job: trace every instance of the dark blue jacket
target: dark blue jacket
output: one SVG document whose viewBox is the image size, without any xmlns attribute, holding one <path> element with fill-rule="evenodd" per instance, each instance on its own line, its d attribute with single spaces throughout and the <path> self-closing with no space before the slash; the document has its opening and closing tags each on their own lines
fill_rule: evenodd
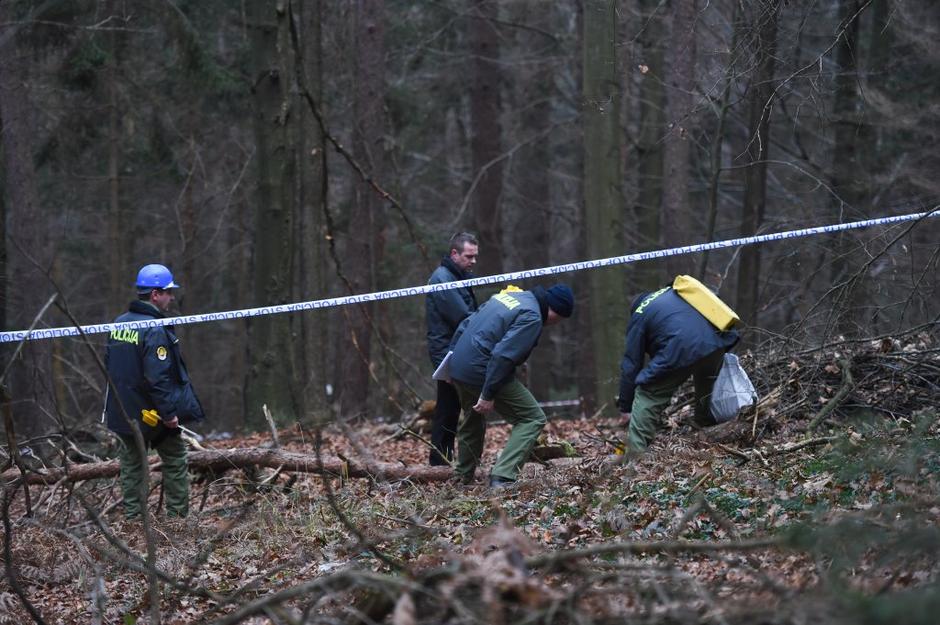
<svg viewBox="0 0 940 625">
<path fill-rule="evenodd" d="M 477 302 L 472 289 L 468 287 L 458 288 L 427 293 L 426 300 L 427 342 L 430 359 L 436 369 L 447 353 L 453 335 L 460 323 L 469 315 L 477 310 Z M 440 265 L 431 275 L 428 284 L 436 284 L 468 279 L 472 277 L 471 273 L 462 271 L 449 257 L 444 257 Z"/>
<path fill-rule="evenodd" d="M 449 363 L 450 375 L 455 381 L 482 388 L 480 398 L 491 400 L 505 383 L 512 379 L 516 367 L 526 360 L 539 339 L 548 310 L 546 294 L 542 287 L 536 287 L 530 291 L 502 292 L 493 296 L 459 326 L 451 344 L 453 354 Z"/>
<path fill-rule="evenodd" d="M 180 353 L 179 340 L 171 326 L 112 331 L 107 342 L 106 367 L 112 384 L 108 390 L 105 409 L 108 428 L 119 434 L 130 435 L 132 431 L 121 409 L 123 407 L 131 421 L 139 426 L 146 439 L 152 440 L 167 430 L 161 425 L 152 427 L 142 423 L 142 411 L 156 409 L 160 417 L 168 419 L 176 415 L 182 424 L 205 419 L 203 409 L 193 389 L 187 370 Z M 159 310 L 147 302 L 135 301 L 130 304 L 129 311 L 119 316 L 114 322 L 145 321 L 165 317 Z"/>
<path fill-rule="evenodd" d="M 735 345 L 740 337 L 735 330 L 720 332 L 700 313 L 671 289 L 667 287 L 656 292 L 644 294 L 637 298 L 631 307 L 631 317 L 627 327 L 625 352 L 621 365 L 621 376 L 618 406 L 621 412 L 630 412 L 632 405 L 636 386 L 656 381 L 665 375 L 692 365 L 699 360 L 720 349 L 727 351 Z M 644 368 L 644 355 L 651 357 Z"/>
</svg>

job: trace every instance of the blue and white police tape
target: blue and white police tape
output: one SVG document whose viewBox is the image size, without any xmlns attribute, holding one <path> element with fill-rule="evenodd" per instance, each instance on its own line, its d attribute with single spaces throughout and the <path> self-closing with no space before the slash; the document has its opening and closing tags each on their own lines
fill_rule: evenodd
<svg viewBox="0 0 940 625">
<path fill-rule="evenodd" d="M 571 272 L 630 263 L 638 261 L 753 244 L 911 221 L 940 216 L 940 212 L 935 207 L 932 211 L 886 217 L 758 235 L 625 255 L 481 277 L 461 281 L 428 285 L 280 305 L 130 322 L 97 324 L 78 327 L 68 327 L 0 332 L 0 343 L 47 339 L 110 332 L 116 330 L 148 328 L 169 325 L 174 326 L 312 310 L 413 296 L 467 286 L 475 286 L 562 274 Z"/>
</svg>

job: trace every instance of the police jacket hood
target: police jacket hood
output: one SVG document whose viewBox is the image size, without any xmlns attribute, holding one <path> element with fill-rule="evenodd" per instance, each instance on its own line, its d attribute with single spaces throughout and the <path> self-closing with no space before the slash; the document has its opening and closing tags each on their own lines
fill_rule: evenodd
<svg viewBox="0 0 940 625">
<path fill-rule="evenodd" d="M 430 359 L 435 368 L 440 364 L 447 352 L 454 333 L 461 322 L 469 315 L 477 310 L 477 300 L 471 287 L 462 287 L 461 288 L 429 292 L 426 297 L 427 342 Z M 446 255 L 431 276 L 427 284 L 438 284 L 473 278 L 471 273 L 462 270 Z"/>
<path fill-rule="evenodd" d="M 111 384 L 108 389 L 105 410 L 108 428 L 119 434 L 132 434 L 128 420 L 140 428 L 145 437 L 151 440 L 167 430 L 161 425 L 154 427 L 142 423 L 142 410 L 156 410 L 161 418 L 178 417 L 180 424 L 204 419 L 204 411 L 193 389 L 189 375 L 180 352 L 179 341 L 172 326 L 157 326 L 144 328 L 111 331 L 107 341 L 106 364 Z M 145 321 L 166 317 L 163 313 L 147 302 L 135 301 L 129 305 L 129 311 L 116 318 L 114 322 Z"/>
<path fill-rule="evenodd" d="M 667 374 L 692 365 L 699 360 L 718 350 L 729 350 L 738 342 L 739 336 L 735 330 L 721 332 L 670 287 L 639 296 L 631 307 L 631 316 L 627 327 L 625 352 L 621 365 L 621 376 L 618 406 L 621 412 L 630 412 L 632 405 L 636 386 L 656 381 Z M 649 362 L 644 366 L 644 356 L 649 356 Z"/>
<path fill-rule="evenodd" d="M 453 353 L 449 365 L 450 374 L 455 381 L 481 388 L 480 398 L 491 400 L 505 383 L 512 379 L 516 367 L 525 361 L 538 341 L 548 312 L 547 298 L 543 287 L 536 287 L 529 291 L 502 292 L 493 296 L 461 324 L 454 336 L 451 346 Z"/>
</svg>

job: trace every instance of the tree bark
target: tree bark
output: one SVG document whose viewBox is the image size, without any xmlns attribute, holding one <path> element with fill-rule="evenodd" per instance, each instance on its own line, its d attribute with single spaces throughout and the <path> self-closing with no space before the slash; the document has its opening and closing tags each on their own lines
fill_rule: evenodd
<svg viewBox="0 0 940 625">
<path fill-rule="evenodd" d="M 517 152 L 518 157 L 512 160 L 514 171 L 510 172 L 508 186 L 516 180 L 515 192 L 504 205 L 512 208 L 513 232 L 513 249 L 518 255 L 518 268 L 539 268 L 550 264 L 552 208 L 551 185 L 547 175 L 551 168 L 550 137 L 545 134 L 551 123 L 551 101 L 555 95 L 551 64 L 540 59 L 535 65 L 523 64 L 513 80 L 514 110 L 520 111 L 521 141 L 539 137 Z M 513 21 L 531 25 L 543 32 L 532 30 L 518 30 L 518 46 L 528 58 L 537 50 L 553 49 L 554 43 L 543 33 L 551 31 L 551 5 L 537 0 L 527 0 L 518 6 L 518 15 L 512 15 Z M 552 381 L 554 350 L 550 348 L 558 340 L 558 333 L 553 332 L 542 336 L 542 346 L 533 352 L 528 361 L 527 385 L 535 396 L 541 399 L 546 398 Z"/>
<path fill-rule="evenodd" d="M 637 142 L 638 193 L 634 209 L 636 218 L 636 243 L 641 251 L 657 249 L 662 246 L 661 213 L 663 189 L 663 150 L 661 141 L 665 125 L 665 92 L 662 78 L 664 74 L 663 49 L 663 19 L 659 0 L 639 0 L 642 29 L 638 37 L 640 50 L 639 61 L 641 76 L 639 88 L 639 130 Z M 638 263 L 635 274 L 636 287 L 641 291 L 649 291 L 661 286 L 665 278 L 661 264 L 654 260 Z"/>
<path fill-rule="evenodd" d="M 385 93 L 385 27 L 384 0 L 358 0 L 355 4 L 355 76 L 353 154 L 373 179 L 381 180 L 385 169 L 384 111 Z M 377 271 L 383 259 L 386 216 L 383 203 L 366 181 L 357 181 L 355 185 L 345 254 L 347 259 L 347 276 L 355 293 L 379 289 Z M 362 304 L 344 311 L 345 329 L 341 338 L 341 370 L 338 385 L 341 414 L 348 417 L 365 414 L 369 407 L 370 369 L 373 364 L 371 350 L 373 323 L 377 323 L 378 307 Z"/>
<path fill-rule="evenodd" d="M 711 143 L 708 194 L 708 210 L 704 240 L 710 242 L 714 240 L 718 214 L 719 191 L 721 180 L 722 160 L 726 123 L 731 105 L 731 90 L 735 80 L 740 33 L 744 25 L 741 15 L 741 5 L 735 2 L 731 22 L 732 33 L 730 45 L 728 49 L 728 62 L 725 73 L 721 99 L 719 103 L 717 126 Z M 699 280 L 707 281 L 709 251 L 701 253 L 697 274 Z"/>
<path fill-rule="evenodd" d="M 6 226 L 7 274 L 1 278 L 7 284 L 21 285 L 7 290 L 5 302 L 7 322 L 15 329 L 27 328 L 54 290 L 47 275 L 52 267 L 48 232 L 54 228 L 53 216 L 45 214 L 40 200 L 34 156 L 34 139 L 36 132 L 29 91 L 31 58 L 27 50 L 19 48 L 15 32 L 19 27 L 13 5 L 8 2 L 0 2 L 0 109 L 1 137 L 7 214 Z M 24 345 L 20 359 L 11 372 L 9 385 L 10 393 L 14 400 L 16 427 L 21 434 L 27 435 L 37 431 L 46 419 L 40 406 L 48 403 L 49 376 L 52 349 L 48 341 L 32 341 Z"/>
<path fill-rule="evenodd" d="M 867 190 L 865 180 L 874 173 L 870 168 L 862 169 L 866 165 L 871 166 L 863 154 L 870 146 L 870 129 L 862 120 L 861 106 L 862 102 L 859 90 L 859 12 L 863 4 L 858 0 L 850 0 L 842 3 L 840 14 L 840 28 L 844 29 L 836 48 L 833 111 L 832 187 L 836 197 L 832 198 L 832 218 L 834 222 L 848 221 L 865 218 L 868 212 L 864 204 Z M 859 245 L 860 236 L 855 233 L 839 233 L 833 252 L 830 281 L 835 286 L 851 277 L 863 262 L 854 251 Z M 862 330 L 860 326 L 861 279 L 848 285 L 843 298 L 835 304 L 838 305 L 836 330 L 846 336 L 858 336 Z"/>
<path fill-rule="evenodd" d="M 584 128 L 584 200 L 586 215 L 586 239 L 588 256 L 593 259 L 612 256 L 622 253 L 623 209 L 620 181 L 620 145 L 619 108 L 620 88 L 617 68 L 616 39 L 617 28 L 616 3 L 611 0 L 588 0 L 584 6 L 583 66 Z M 593 269 L 590 273 L 590 311 L 597 405 L 612 406 L 616 393 L 617 372 L 623 347 L 623 330 L 626 316 L 624 296 L 625 284 L 623 267 Z"/>
<path fill-rule="evenodd" d="M 666 183 L 663 188 L 662 222 L 669 225 L 663 242 L 665 247 L 671 247 L 690 244 L 693 240 L 693 217 L 689 196 L 690 170 L 690 134 L 693 130 L 692 109 L 692 97 L 695 87 L 696 35 L 696 0 L 674 0 L 672 15 L 672 33 L 665 70 L 668 129 L 664 137 L 663 162 Z M 693 272 L 693 258 L 690 254 L 670 257 L 665 261 L 669 277 L 679 274 L 689 274 Z"/>
<path fill-rule="evenodd" d="M 325 140 L 308 106 L 298 102 L 299 116 L 295 117 L 298 128 L 298 146 L 296 152 L 298 167 L 298 218 L 300 243 L 297 247 L 297 264 L 295 301 L 304 301 L 326 292 L 326 268 L 330 263 L 325 250 L 323 210 L 327 199 L 327 154 Z M 303 405 L 325 405 L 324 383 L 327 378 L 327 365 L 330 352 L 330 315 L 304 313 L 297 319 L 303 344 L 300 356 L 299 371 L 303 388 Z M 306 85 L 318 102 L 322 101 L 322 24 L 324 10 L 320 0 L 295 4 L 300 30 L 303 61 L 302 69 Z"/>
<path fill-rule="evenodd" d="M 498 2 L 494 0 L 469 0 L 468 35 L 471 55 L 469 73 L 473 81 L 469 84 L 472 180 L 478 180 L 472 198 L 473 221 L 485 252 L 480 255 L 476 271 L 480 276 L 501 273 L 503 269 L 502 212 L 503 178 L 504 165 L 501 159 L 502 141 L 501 116 L 502 112 L 501 93 L 502 72 L 499 65 L 500 45 L 495 21 L 498 17 Z"/>
<path fill-rule="evenodd" d="M 107 172 L 108 188 L 108 237 L 107 244 L 109 252 L 109 302 L 117 309 L 129 299 L 130 281 L 125 272 L 124 241 L 126 237 L 120 199 L 120 179 L 119 174 L 121 155 L 121 128 L 122 124 L 119 101 L 119 91 L 118 64 L 121 57 L 121 41 L 117 29 L 108 33 L 110 52 L 107 66 L 106 83 L 108 103 L 108 168 Z M 108 11 L 110 15 L 115 15 L 115 0 L 109 0 Z"/>
<path fill-rule="evenodd" d="M 755 55 L 755 69 L 747 98 L 749 115 L 747 143 L 745 154 L 748 162 L 744 174 L 744 199 L 741 212 L 740 231 L 741 236 L 750 236 L 756 234 L 763 221 L 766 202 L 766 183 L 768 150 L 770 143 L 769 136 L 775 62 L 777 23 L 780 0 L 762 0 L 755 5 L 752 21 L 756 28 Z M 738 285 L 736 310 L 743 321 L 751 326 L 757 324 L 760 277 L 761 246 L 751 245 L 742 248 L 738 264 Z"/>
<path fill-rule="evenodd" d="M 291 82 L 293 74 L 289 61 L 289 34 L 285 9 L 265 0 L 252 0 L 250 6 L 252 26 L 252 46 L 255 58 L 253 89 L 258 170 L 258 189 L 254 243 L 254 302 L 258 307 L 289 303 L 292 279 L 295 165 L 293 151 Z M 247 426 L 259 429 L 266 427 L 262 407 L 265 403 L 279 422 L 300 416 L 295 394 L 294 348 L 290 332 L 290 320 L 287 315 L 253 317 L 249 322 L 248 368 L 245 395 L 245 418 Z"/>
</svg>

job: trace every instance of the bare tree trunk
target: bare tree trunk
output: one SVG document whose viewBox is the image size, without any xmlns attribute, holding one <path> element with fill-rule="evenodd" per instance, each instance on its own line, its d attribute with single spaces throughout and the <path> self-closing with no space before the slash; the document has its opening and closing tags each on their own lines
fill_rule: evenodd
<svg viewBox="0 0 940 625">
<path fill-rule="evenodd" d="M 353 154 L 375 180 L 381 180 L 385 169 L 384 116 L 385 87 L 384 0 L 358 0 L 355 4 L 355 122 L 353 132 Z M 346 251 L 348 278 L 355 292 L 372 291 L 378 286 L 376 271 L 384 256 L 385 208 L 381 200 L 365 182 L 357 181 L 354 191 Z M 376 322 L 377 307 L 358 306 L 345 309 L 341 376 L 338 381 L 340 408 L 344 417 L 367 413 L 370 382 L 372 327 L 369 316 Z"/>
<path fill-rule="evenodd" d="M 869 129 L 862 121 L 861 98 L 859 91 L 859 20 L 857 15 L 863 4 L 858 0 L 850 0 L 842 3 L 840 14 L 840 28 L 844 29 L 836 47 L 833 112 L 834 123 L 831 184 L 836 196 L 832 202 L 833 219 L 838 222 L 864 218 L 868 212 L 864 204 L 866 192 L 864 179 L 871 175 L 871 170 L 861 170 L 867 163 L 862 153 L 868 147 Z M 831 269 L 831 283 L 836 285 L 850 277 L 865 262 L 853 251 L 859 244 L 859 236 L 855 233 L 840 233 L 837 237 Z M 840 333 L 850 336 L 860 333 L 860 281 L 851 285 L 839 304 L 837 328 Z"/>
<path fill-rule="evenodd" d="M 508 178 L 517 182 L 515 191 L 504 205 L 513 209 L 513 248 L 518 254 L 519 268 L 536 268 L 551 264 L 549 253 L 551 246 L 551 186 L 547 176 L 551 166 L 550 139 L 544 132 L 550 127 L 551 103 L 554 93 L 554 85 L 550 64 L 543 60 L 534 65 L 523 64 L 512 82 L 515 101 L 514 109 L 520 111 L 521 130 L 519 140 L 536 139 L 517 152 L 518 158 L 513 159 L 514 170 Z M 519 47 L 526 58 L 533 57 L 535 51 L 544 50 L 555 43 L 543 33 L 551 31 L 552 6 L 536 0 L 528 0 L 518 6 L 518 14 L 511 17 L 515 22 L 529 24 L 543 32 L 533 30 L 518 30 Z M 545 399 L 550 388 L 555 350 L 542 346 L 532 354 L 528 362 L 528 387 L 538 399 Z M 561 336 L 557 333 L 543 336 L 542 342 L 555 341 Z"/>
<path fill-rule="evenodd" d="M 755 7 L 752 21 L 756 29 L 756 40 L 754 44 L 756 60 L 754 73 L 747 98 L 749 115 L 749 128 L 745 153 L 748 160 L 744 175 L 744 201 L 742 207 L 740 227 L 741 236 L 749 236 L 757 233 L 763 221 L 766 199 L 766 178 L 768 151 L 770 142 L 769 135 L 775 61 L 777 23 L 779 8 L 779 0 L 761 0 Z M 760 246 L 751 245 L 742 248 L 738 264 L 738 286 L 736 310 L 744 322 L 751 325 L 757 325 L 761 257 Z"/>
<path fill-rule="evenodd" d="M 615 256 L 622 250 L 623 208 L 620 181 L 619 75 L 617 69 L 616 38 L 617 28 L 616 3 L 612 0 L 589 0 L 584 4 L 583 71 L 585 172 L 584 181 L 587 250 L 590 258 Z M 623 331 L 626 315 L 624 270 L 620 267 L 594 269 L 590 274 L 590 310 L 597 404 L 612 403 L 616 393 L 617 372 L 623 345 Z"/>
<path fill-rule="evenodd" d="M 728 63 L 725 73 L 722 95 L 719 105 L 717 127 L 711 144 L 710 177 L 708 191 L 708 209 L 704 241 L 710 241 L 714 239 L 718 213 L 718 200 L 722 167 L 722 152 L 724 144 L 726 122 L 731 105 L 731 89 L 735 79 L 736 63 L 741 30 L 744 25 L 741 15 L 740 4 L 735 3 L 731 23 L 732 32 Z M 709 252 L 705 251 L 701 254 L 697 274 L 699 279 L 707 281 L 706 273 L 708 268 Z"/>
<path fill-rule="evenodd" d="M 664 137 L 663 162 L 666 183 L 663 188 L 663 204 L 662 213 L 663 223 L 668 224 L 663 243 L 665 247 L 691 244 L 693 237 L 692 213 L 689 196 L 690 162 L 690 147 L 689 135 L 692 125 L 692 96 L 695 86 L 696 34 L 695 30 L 696 10 L 696 0 L 675 0 L 673 4 L 672 21 L 672 32 L 665 71 L 668 130 Z M 669 276 L 693 272 L 693 257 L 689 255 L 668 257 L 666 265 Z"/>
<path fill-rule="evenodd" d="M 661 245 L 661 212 L 663 181 L 663 149 L 661 140 L 665 124 L 665 96 L 663 82 L 664 67 L 663 56 L 663 17 L 659 0 L 639 0 L 640 18 L 643 26 L 639 36 L 640 56 L 637 63 L 643 68 L 639 92 L 639 132 L 637 142 L 638 193 L 635 207 L 637 243 L 640 250 L 658 249 Z M 661 267 L 656 261 L 647 261 L 638 264 L 636 271 L 636 286 L 641 290 L 651 290 L 659 287 L 666 280 Z"/>
<path fill-rule="evenodd" d="M 118 61 L 121 57 L 119 48 L 120 42 L 118 33 L 116 29 L 108 33 L 110 52 L 107 68 L 107 96 L 109 101 L 108 116 L 108 170 L 107 174 L 109 203 L 108 208 L 107 244 L 109 251 L 109 303 L 116 309 L 128 299 L 130 281 L 126 273 L 124 247 L 125 234 L 120 201 L 120 184 L 119 173 L 121 154 L 121 118 L 118 89 Z M 115 14 L 115 1 L 109 0 L 108 11 L 111 16 Z"/>
<path fill-rule="evenodd" d="M 252 45 L 255 57 L 253 93 L 254 97 L 258 171 L 258 200 L 254 243 L 254 299 L 257 306 L 289 303 L 292 279 L 295 162 L 293 156 L 291 89 L 292 76 L 287 15 L 265 0 L 252 0 L 250 7 L 252 24 Z M 264 428 L 262 405 L 266 404 L 276 419 L 297 419 L 299 412 L 295 396 L 296 388 L 293 342 L 290 335 L 290 320 L 286 314 L 251 318 L 249 325 L 249 366 L 246 384 L 246 421 L 251 427 Z"/>
<path fill-rule="evenodd" d="M 16 37 L 8 30 L 19 28 L 10 2 L 1 2 L 0 7 L 0 58 L 0 119 L 2 123 L 2 147 L 7 211 L 6 246 L 8 253 L 7 275 L 3 279 L 19 288 L 7 288 L 7 321 L 16 329 L 26 328 L 51 294 L 52 287 L 47 276 L 51 266 L 47 232 L 56 227 L 51 215 L 45 215 L 39 197 L 34 158 L 33 138 L 35 133 L 29 90 L 29 73 L 31 62 L 28 52 L 18 47 Z M 14 400 L 16 428 L 21 435 L 38 431 L 45 420 L 39 405 L 46 403 L 50 367 L 51 349 L 48 341 L 34 341 L 25 344 L 20 360 L 11 372 L 10 393 Z"/>
<path fill-rule="evenodd" d="M 324 138 L 316 121 L 306 105 L 299 105 L 299 115 L 295 118 L 298 128 L 298 144 L 296 156 L 300 173 L 298 177 L 299 238 L 300 243 L 297 247 L 297 265 L 300 269 L 296 275 L 297 300 L 308 300 L 325 293 L 326 275 L 324 269 L 330 265 L 324 249 L 323 224 L 323 211 L 326 200 L 327 154 Z M 318 313 L 304 313 L 297 318 L 303 343 L 300 366 L 304 405 L 323 406 L 325 402 L 324 386 L 329 352 L 329 315 Z M 321 23 L 324 17 L 320 0 L 296 4 L 301 31 L 304 67 L 307 87 L 318 101 L 322 101 L 322 40 Z"/>
<path fill-rule="evenodd" d="M 596 381 L 594 375 L 594 351 L 592 341 L 591 313 L 582 309 L 574 317 L 571 327 L 567 324 L 561 324 L 562 335 L 573 347 L 572 360 L 575 364 L 575 372 L 578 397 L 582 400 L 582 412 L 591 415 L 596 411 Z M 576 228 L 576 235 L 573 247 L 573 258 L 587 258 L 587 221 L 585 203 L 579 199 L 584 197 L 584 177 L 580 176 L 575 179 L 571 193 L 573 198 L 577 199 L 577 210 L 573 224 Z M 581 0 L 572 0 L 571 9 L 576 18 L 573 32 L 569 36 L 577 37 L 579 57 L 584 58 L 584 6 Z M 577 272 L 571 276 L 572 287 L 576 293 L 587 293 L 590 288 L 589 272 Z M 576 85 L 583 84 L 584 62 L 572 67 Z M 575 156 L 574 171 L 584 171 L 585 151 L 581 149 Z M 578 144 L 583 144 L 584 124 L 574 132 L 573 139 Z"/>
<path fill-rule="evenodd" d="M 494 0 L 469 0 L 470 71 L 472 79 L 469 85 L 470 101 L 472 174 L 476 184 L 472 197 L 473 218 L 481 243 L 485 248 L 485 253 L 481 254 L 477 270 L 481 276 L 503 272 L 502 224 L 503 162 L 500 158 L 502 148 L 501 107 L 501 92 L 502 72 L 499 65 L 500 47 L 495 21 L 498 16 L 498 2 Z"/>
</svg>

